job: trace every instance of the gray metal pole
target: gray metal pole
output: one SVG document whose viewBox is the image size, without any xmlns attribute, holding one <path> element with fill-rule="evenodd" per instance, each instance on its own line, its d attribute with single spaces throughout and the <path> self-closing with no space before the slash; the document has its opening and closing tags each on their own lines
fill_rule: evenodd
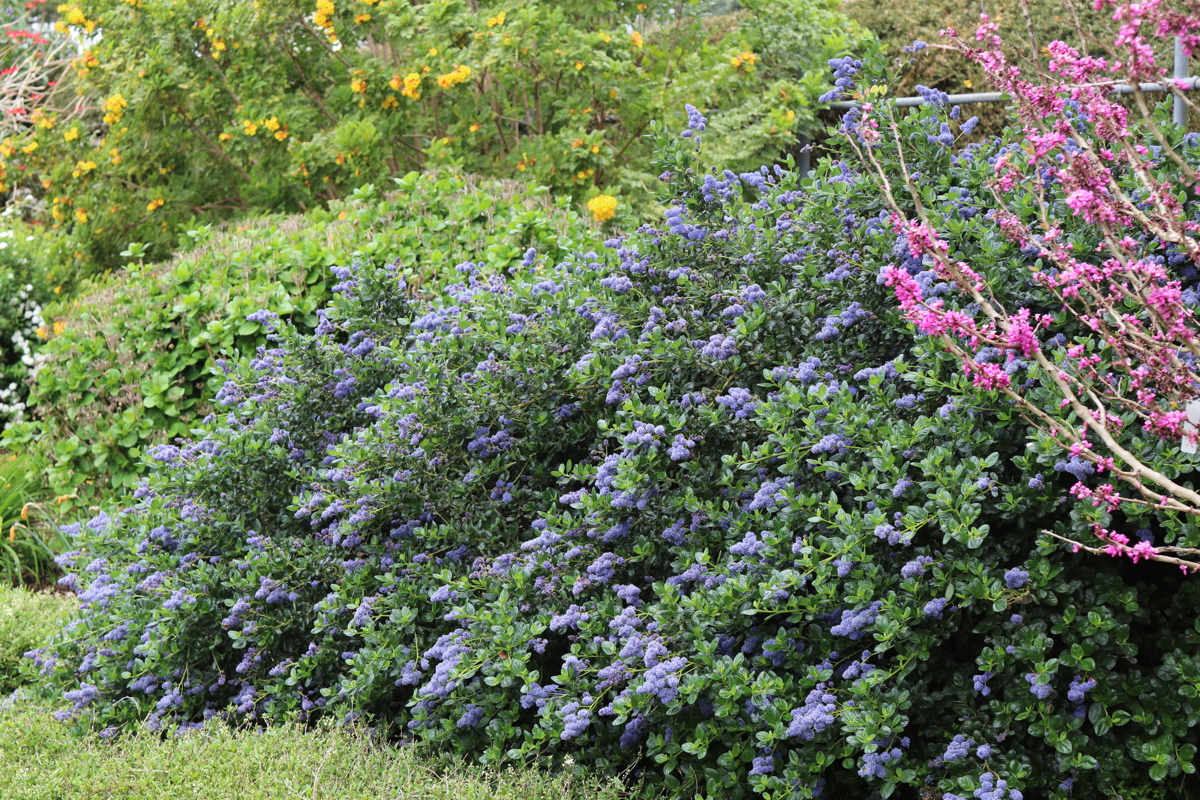
<svg viewBox="0 0 1200 800">
<path fill-rule="evenodd" d="M 1174 43 L 1174 65 L 1173 78 L 1182 80 L 1188 76 L 1188 59 L 1184 52 L 1181 38 L 1177 36 Z M 1186 127 L 1188 119 L 1187 107 L 1182 97 L 1176 95 L 1173 100 L 1173 120 L 1176 126 Z"/>
<path fill-rule="evenodd" d="M 1007 95 L 999 92 L 954 94 L 948 96 L 948 104 L 964 104 L 994 102 L 1001 102 L 1009 99 Z M 1186 73 L 1187 65 L 1186 58 L 1183 65 L 1184 74 L 1179 75 L 1175 83 L 1179 84 L 1181 78 L 1185 91 L 1200 88 L 1200 77 L 1188 77 Z M 903 107 L 920 106 L 926 102 L 921 96 L 898 98 L 894 100 L 895 105 Z M 1143 83 L 1138 86 L 1139 91 L 1148 93 L 1168 91 L 1168 87 L 1158 83 Z M 834 110 L 846 110 L 862 105 L 861 101 L 834 101 L 828 106 Z M 1122 84 L 1113 85 L 1112 92 L 1119 95 L 1132 94 L 1134 90 L 1133 86 Z M 1176 109 L 1183 104 L 1176 97 Z M 1177 63 L 1176 70 L 1180 68 Z"/>
<path fill-rule="evenodd" d="M 797 165 L 798 174 L 801 179 L 806 178 L 811 168 L 811 140 L 807 135 L 801 134 L 798 137 L 798 141 L 801 148 Z"/>
</svg>

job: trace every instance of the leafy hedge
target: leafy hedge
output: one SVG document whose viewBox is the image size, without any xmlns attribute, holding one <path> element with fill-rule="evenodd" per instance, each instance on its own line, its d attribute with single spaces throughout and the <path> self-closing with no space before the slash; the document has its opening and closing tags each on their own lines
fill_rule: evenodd
<svg viewBox="0 0 1200 800">
<path fill-rule="evenodd" d="M 164 265 L 132 266 L 120 274 L 85 284 L 78 298 L 47 307 L 40 367 L 28 401 L 30 420 L 11 425 L 0 439 L 0 446 L 37 453 L 50 463 L 47 477 L 54 494 L 80 496 L 63 504 L 89 504 L 136 485 L 147 445 L 187 434 L 196 421 L 208 413 L 220 380 L 213 372 L 214 360 L 251 353 L 265 342 L 265 329 L 246 315 L 263 308 L 292 319 L 299 329 L 312 331 L 333 282 L 331 266 L 356 258 L 375 265 L 394 261 L 414 292 L 439 285 L 457 261 L 472 257 L 494 273 L 519 263 L 525 248 L 534 246 L 557 255 L 583 245 L 598 234 L 575 213 L 550 199 L 545 190 L 519 183 L 440 174 L 411 174 L 396 180 L 395 191 L 382 197 L 371 185 L 358 190 L 351 199 L 302 216 L 273 217 L 240 224 L 224 235 L 203 228 L 192 233 L 202 245 Z"/>
<path fill-rule="evenodd" d="M 1053 447 L 1034 441 L 1012 408 L 976 391 L 957 361 L 906 328 L 880 273 L 894 264 L 945 293 L 888 222 L 880 181 L 848 162 L 823 162 L 804 186 L 784 170 L 710 175 L 695 168 L 694 137 L 660 141 L 667 221 L 566 260 L 535 257 L 510 281 L 462 263 L 461 281 L 430 302 L 414 302 L 392 264 L 338 267 L 334 301 L 311 336 L 279 321 L 277 339 L 248 362 L 230 365 L 213 414 L 196 440 L 156 449 L 157 468 L 128 511 L 90 521 L 67 556 L 84 611 L 57 642 L 34 655 L 63 719 L 185 728 L 206 719 L 368 719 L 485 761 L 568 756 L 600 773 L 631 769 L 651 788 L 713 796 L 913 796 L 932 790 L 996 798 L 1096 796 L 1168 777 L 1176 789 L 1193 767 L 1200 652 L 1192 623 L 1200 589 L 1176 570 L 1075 554 L 1037 532 L 1087 525 L 1061 498 L 1074 478 Z M 920 196 L 938 229 L 1002 299 L 1028 295 L 1033 259 L 1003 237 L 983 202 L 995 157 L 1018 143 L 955 148 L 959 114 L 930 106 L 912 112 L 901 128 Z M 1064 213 L 1064 235 L 1087 241 L 1088 226 Z M 996 353 L 1016 380 L 1024 380 L 1021 360 Z M 1037 215 L 1032 187 L 1013 205 Z M 703 117 L 691 112 L 689 135 L 704 131 Z"/>
</svg>

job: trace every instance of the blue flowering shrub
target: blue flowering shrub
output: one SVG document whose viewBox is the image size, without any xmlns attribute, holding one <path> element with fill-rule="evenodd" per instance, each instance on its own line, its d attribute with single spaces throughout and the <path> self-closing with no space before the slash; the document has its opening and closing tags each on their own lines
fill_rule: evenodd
<svg viewBox="0 0 1200 800">
<path fill-rule="evenodd" d="M 484 273 L 471 261 L 457 267 L 461 280 L 427 303 L 413 300 L 393 263 L 337 267 L 333 300 L 310 335 L 265 312 L 249 317 L 275 332 L 252 360 L 226 363 L 216 411 L 191 440 L 156 448 L 156 466 L 128 509 L 73 531 L 77 549 L 63 557 L 82 610 L 57 639 L 31 656 L 62 719 L 109 727 L 191 728 L 208 720 L 359 719 L 487 761 L 566 758 L 597 772 L 631 771 L 651 791 L 712 797 L 1023 797 L 1101 796 L 1123 782 L 1177 777 L 1192 770 L 1200 660 L 1193 625 L 1196 585 L 1173 571 L 1074 554 L 1036 532 L 1074 524 L 1057 473 L 1011 409 L 975 392 L 955 361 L 910 335 L 878 273 L 892 263 L 929 278 L 889 225 L 878 181 L 849 163 L 824 161 L 807 182 L 784 170 L 703 175 L 694 165 L 704 118 L 692 112 L 684 139 L 660 139 L 665 222 L 607 242 L 604 249 L 550 262 L 531 248 L 512 275 Z M 907 121 L 913 168 L 940 170 L 922 185 L 926 205 L 1000 291 L 1028 291 L 1018 269 L 1025 263 L 980 211 L 994 143 L 958 155 L 936 140 L 942 119 L 926 108 Z"/>
<path fill-rule="evenodd" d="M 40 343 L 36 378 L 20 373 L 28 387 L 28 411 L 0 434 L 0 448 L 37 453 L 47 464 L 45 481 L 53 495 L 70 496 L 60 507 L 65 511 L 107 503 L 136 487 L 144 470 L 143 456 L 152 446 L 189 432 L 194 423 L 208 414 L 221 382 L 214 360 L 251 352 L 266 341 L 266 328 L 247 315 L 265 309 L 285 317 L 303 331 L 311 332 L 335 282 L 330 266 L 356 259 L 377 264 L 396 262 L 411 292 L 426 292 L 446 283 L 456 263 L 471 257 L 497 272 L 519 264 L 525 249 L 533 244 L 558 256 L 603 236 L 564 202 L 552 200 L 544 187 L 457 174 L 448 170 L 397 177 L 386 194 L 367 184 L 349 197 L 305 214 L 256 218 L 217 234 L 206 226 L 192 232 L 195 246 L 165 264 L 138 266 L 81 285 L 79 296 L 25 312 L 39 335 L 27 334 L 25 340 Z M 0 379 L 0 423 L 5 419 L 5 388 Z M 0 272 L 0 308 L 4 307 L 6 285 Z"/>
</svg>

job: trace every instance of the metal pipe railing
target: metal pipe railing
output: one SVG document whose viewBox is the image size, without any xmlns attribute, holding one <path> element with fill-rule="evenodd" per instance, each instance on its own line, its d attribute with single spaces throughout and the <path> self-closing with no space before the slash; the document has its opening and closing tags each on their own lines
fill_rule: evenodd
<svg viewBox="0 0 1200 800">
<path fill-rule="evenodd" d="M 1008 95 L 998 92 L 953 94 L 948 96 L 948 104 L 965 104 L 991 102 L 1000 102 L 1008 99 Z M 1186 76 L 1186 58 L 1184 64 L 1185 75 L 1172 80 L 1180 89 L 1189 90 L 1200 88 L 1200 76 Z M 898 106 L 905 107 L 918 106 L 927 102 L 922 96 L 895 98 L 894 103 Z M 1160 83 L 1143 83 L 1138 86 L 1139 91 L 1150 93 L 1169 91 L 1168 87 Z M 829 104 L 833 110 L 848 110 L 862 105 L 861 101 L 835 101 Z M 1131 85 L 1118 84 L 1113 87 L 1113 92 L 1117 94 L 1131 94 L 1135 91 Z M 1181 107 L 1186 113 L 1186 106 L 1180 98 L 1175 98 L 1176 123 L 1180 125 L 1178 114 Z"/>
<path fill-rule="evenodd" d="M 1200 87 L 1200 77 L 1188 77 L 1189 60 L 1183 49 L 1182 38 L 1175 37 L 1174 48 L 1173 81 L 1177 87 L 1186 90 L 1194 90 Z M 948 102 L 952 104 L 966 104 L 986 102 L 1000 102 L 1009 98 L 1006 94 L 998 92 L 983 92 L 949 95 Z M 1174 97 L 1173 118 L 1175 124 L 1182 126 L 1187 124 L 1187 108 L 1181 97 Z M 920 106 L 926 102 L 922 96 L 894 99 L 895 105 L 902 107 Z M 1139 91 L 1152 93 L 1169 91 L 1168 87 L 1160 83 L 1143 83 L 1138 85 Z M 835 110 L 846 110 L 861 106 L 861 101 L 834 101 L 829 107 Z M 1118 84 L 1113 87 L 1113 92 L 1121 95 L 1134 93 L 1132 85 Z"/>
</svg>

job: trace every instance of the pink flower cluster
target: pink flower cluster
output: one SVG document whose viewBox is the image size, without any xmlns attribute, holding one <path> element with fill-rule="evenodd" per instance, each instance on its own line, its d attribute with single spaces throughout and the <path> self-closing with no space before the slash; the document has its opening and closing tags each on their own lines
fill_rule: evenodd
<svg viewBox="0 0 1200 800">
<path fill-rule="evenodd" d="M 939 297 L 925 297 L 920 283 L 903 269 L 889 268 L 883 276 L 906 316 L 922 334 L 937 337 L 957 357 L 976 388 L 1006 394 L 1035 428 L 1072 455 L 1129 484 L 1136 491 L 1123 497 L 1110 483 L 1092 488 L 1080 481 L 1069 491 L 1076 499 L 1108 514 L 1128 504 L 1200 515 L 1200 494 L 1178 484 L 1152 463 L 1142 463 L 1126 445 L 1136 433 L 1130 422 L 1140 422 L 1142 431 L 1177 443 L 1186 432 L 1184 406 L 1200 396 L 1200 337 L 1182 286 L 1157 259 L 1146 256 L 1147 245 L 1172 246 L 1200 268 L 1200 225 L 1188 219 L 1179 198 L 1183 190 L 1200 191 L 1200 179 L 1140 105 L 1124 103 L 1113 91 L 1116 85 L 1166 81 L 1167 72 L 1155 59 L 1166 38 L 1180 36 L 1187 53 L 1200 44 L 1200 14 L 1173 10 L 1162 1 L 1124 2 L 1096 0 L 1097 10 L 1109 6 L 1120 30 L 1108 55 L 1084 54 L 1062 41 L 1048 44 L 1042 74 L 1030 79 L 1004 53 L 997 25 L 984 14 L 971 44 L 951 30 L 944 32 L 963 55 L 983 66 L 995 86 L 1012 98 L 1024 136 L 1023 148 L 997 157 L 994 167 L 995 220 L 1007 238 L 1048 265 L 1032 277 L 1062 311 L 1058 319 L 1091 334 L 1070 346 L 1043 344 L 1038 335 L 1057 321 L 1053 315 L 1004 308 L 969 264 L 950 259 L 951 248 L 923 214 L 910 221 L 893 202 L 893 223 L 913 256 L 923 259 L 978 312 L 959 311 Z M 1058 397 L 1047 407 L 1037 406 L 1013 385 L 1011 374 L 991 359 L 975 359 L 983 348 L 994 348 L 1030 362 L 1031 373 Z M 1078 252 L 1055 219 L 1056 201 L 1099 233 L 1102 243 L 1097 252 Z M 1126 536 L 1095 526 L 1108 555 L 1182 563 L 1145 542 L 1130 546 Z M 1006 201 L 1021 186 L 1034 186 L 1041 213 L 1022 217 Z M 1183 176 L 1182 181 L 1160 179 L 1164 163 Z M 1137 139 L 1149 136 L 1159 143 L 1155 155 Z"/>
</svg>

